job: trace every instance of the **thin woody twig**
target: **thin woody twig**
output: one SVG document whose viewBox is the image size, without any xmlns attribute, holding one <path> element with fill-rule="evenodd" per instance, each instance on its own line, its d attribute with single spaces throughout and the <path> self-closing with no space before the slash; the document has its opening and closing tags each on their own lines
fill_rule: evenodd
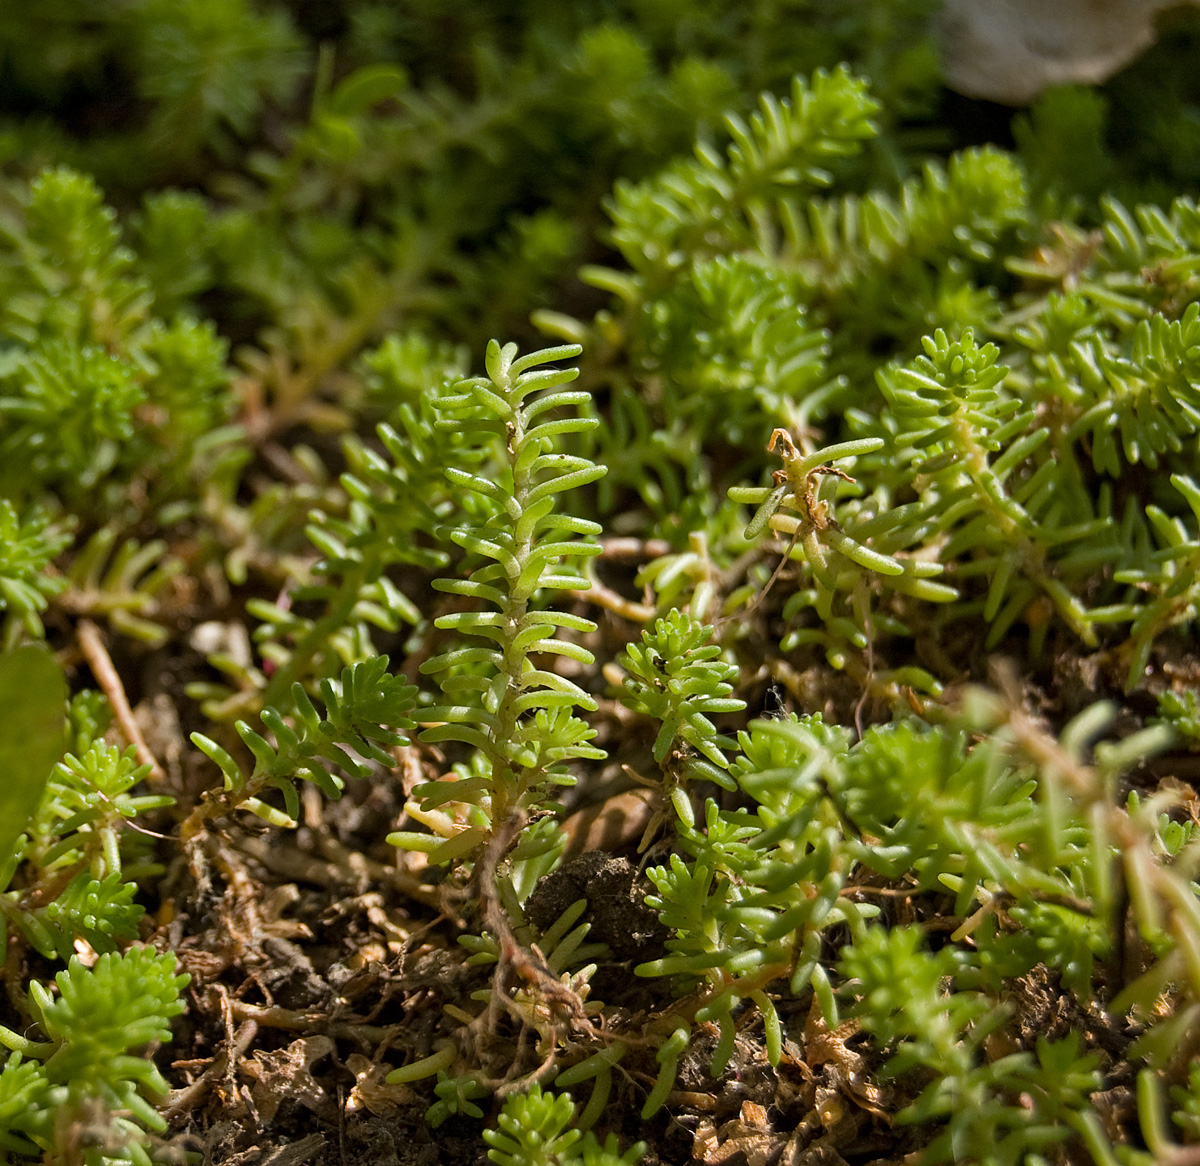
<svg viewBox="0 0 1200 1166">
<path fill-rule="evenodd" d="M 633 622 L 645 624 L 654 619 L 657 610 L 652 606 L 627 599 L 593 578 L 589 589 L 581 594 L 583 598 L 620 616 Z"/>
<path fill-rule="evenodd" d="M 241 1057 L 257 1035 L 259 1025 L 253 1020 L 247 1020 L 238 1029 L 233 1041 L 226 1040 L 225 1049 L 215 1057 L 197 1080 L 189 1085 L 171 1092 L 162 1113 L 169 1122 L 195 1109 L 204 1095 L 209 1091 L 217 1077 L 225 1073 Z"/>
<path fill-rule="evenodd" d="M 356 887 L 363 882 L 369 885 L 385 884 L 408 898 L 414 899 L 436 910 L 443 910 L 445 896 L 436 888 L 423 883 L 407 871 L 376 862 L 346 848 L 333 839 L 321 838 L 317 842 L 324 854 L 316 855 L 293 846 L 250 836 L 239 838 L 238 848 L 275 873 L 287 879 L 332 888 Z"/>
<path fill-rule="evenodd" d="M 271 1005 L 261 1005 L 231 999 L 230 1005 L 232 1017 L 240 1022 L 252 1021 L 261 1027 L 276 1028 L 294 1032 L 317 1032 L 339 1039 L 355 1040 L 368 1047 L 393 1039 L 400 1026 L 380 1026 L 336 1020 L 320 1010 L 293 1010 Z"/>
<path fill-rule="evenodd" d="M 478 865 L 479 899 L 486 928 L 491 931 L 499 946 L 499 961 L 489 1008 L 483 1015 L 489 1017 L 489 1029 L 494 1027 L 494 1007 L 498 1003 L 512 1011 L 513 1006 L 506 993 L 508 971 L 514 972 L 531 987 L 536 987 L 546 1002 L 561 1008 L 572 1027 L 584 1027 L 590 1034 L 593 1030 L 579 994 L 557 979 L 537 950 L 528 951 L 517 939 L 496 888 L 496 877 L 501 860 L 512 846 L 527 820 L 523 811 L 517 810 L 492 834 Z"/>
<path fill-rule="evenodd" d="M 613 537 L 599 540 L 602 548 L 600 557 L 620 561 L 632 561 L 659 558 L 671 553 L 673 548 L 670 543 L 662 539 L 653 539 L 645 540 L 628 537 Z"/>
<path fill-rule="evenodd" d="M 784 569 L 790 561 L 791 553 L 796 544 L 799 533 L 799 527 L 791 536 L 783 551 L 779 562 L 774 569 L 766 584 L 747 606 L 715 621 L 713 625 L 714 629 L 719 628 L 731 622 L 743 619 L 754 611 L 763 603 L 772 587 L 780 577 Z"/>
<path fill-rule="evenodd" d="M 152 766 L 148 777 L 151 782 L 158 784 L 165 782 L 167 776 L 147 744 L 135 719 L 119 675 L 104 644 L 99 628 L 89 619 L 81 619 L 77 626 L 77 637 L 81 651 L 95 678 L 108 700 L 118 726 L 128 742 L 134 746 L 140 764 Z"/>
</svg>

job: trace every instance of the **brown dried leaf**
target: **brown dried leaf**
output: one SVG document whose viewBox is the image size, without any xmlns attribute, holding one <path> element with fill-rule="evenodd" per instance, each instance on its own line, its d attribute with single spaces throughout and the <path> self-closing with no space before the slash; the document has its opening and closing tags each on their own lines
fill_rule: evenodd
<svg viewBox="0 0 1200 1166">
<path fill-rule="evenodd" d="M 319 1035 L 298 1039 L 282 1050 L 255 1052 L 252 1059 L 243 1060 L 240 1067 L 244 1073 L 255 1080 L 252 1092 L 252 1099 L 264 1122 L 273 1120 L 281 1104 L 289 1098 L 298 1101 L 325 1120 L 336 1120 L 336 1103 L 321 1087 L 311 1072 L 311 1066 L 334 1051 L 334 1042 L 328 1037 Z"/>
<path fill-rule="evenodd" d="M 366 1110 L 378 1117 L 391 1119 L 396 1117 L 403 1107 L 414 1104 L 418 1099 L 418 1095 L 410 1086 L 402 1084 L 388 1085 L 386 1081 L 388 1066 L 380 1064 L 361 1054 L 352 1054 L 345 1059 L 346 1067 L 354 1074 L 356 1081 L 346 1101 L 346 1113 L 351 1114 Z"/>
<path fill-rule="evenodd" d="M 765 1166 L 777 1157 L 787 1140 L 787 1136 L 772 1130 L 766 1109 L 757 1103 L 746 1101 L 742 1104 L 739 1116 L 716 1129 L 708 1119 L 701 1121 L 693 1140 L 693 1158 L 710 1166 L 720 1166 L 739 1153 L 744 1154 L 746 1166 Z"/>
<path fill-rule="evenodd" d="M 831 1031 L 827 1025 L 815 995 L 804 1027 L 805 1059 L 810 1067 L 831 1063 L 847 1075 L 859 1071 L 863 1063 L 862 1057 L 856 1052 L 847 1048 L 845 1043 L 859 1032 L 860 1027 L 856 1019 L 845 1020 Z"/>
<path fill-rule="evenodd" d="M 870 1079 L 863 1056 L 845 1045 L 861 1029 L 856 1020 L 846 1020 L 830 1031 L 814 997 L 805 1026 L 804 1037 L 806 1058 L 810 1067 L 826 1066 L 826 1076 L 830 1085 L 818 1089 L 817 1108 L 823 1125 L 829 1130 L 845 1116 L 838 1094 L 845 1094 L 859 1107 L 890 1123 L 884 1091 Z"/>
</svg>

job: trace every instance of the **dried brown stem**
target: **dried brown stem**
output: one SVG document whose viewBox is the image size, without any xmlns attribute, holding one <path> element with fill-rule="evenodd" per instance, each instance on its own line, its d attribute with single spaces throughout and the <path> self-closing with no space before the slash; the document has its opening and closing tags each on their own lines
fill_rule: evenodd
<svg viewBox="0 0 1200 1166">
<path fill-rule="evenodd" d="M 557 1006 L 564 1012 L 571 1026 L 586 1026 L 589 1032 L 592 1028 L 579 994 L 558 979 L 536 952 L 529 952 L 516 938 L 503 905 L 496 890 L 496 878 L 500 862 L 516 840 L 527 819 L 524 811 L 518 809 L 496 830 L 484 851 L 479 864 L 479 896 L 485 925 L 496 937 L 500 950 L 492 1002 L 499 1000 L 507 1007 L 506 983 L 510 969 L 537 990 L 547 1002 Z"/>
<path fill-rule="evenodd" d="M 238 1028 L 234 1037 L 212 1061 L 197 1080 L 187 1086 L 170 1093 L 162 1111 L 164 1117 L 171 1122 L 195 1109 L 204 1095 L 208 1092 L 216 1078 L 220 1076 L 246 1052 L 258 1032 L 258 1024 L 252 1020 L 247 1020 Z"/>
<path fill-rule="evenodd" d="M 632 622 L 643 624 L 650 622 L 656 616 L 656 610 L 653 606 L 628 599 L 593 578 L 589 589 L 582 593 L 583 598 Z"/>
<path fill-rule="evenodd" d="M 77 626 L 77 636 L 80 649 L 94 676 L 108 700 L 118 726 L 128 742 L 134 746 L 140 764 L 152 766 L 147 778 L 158 785 L 166 781 L 166 774 L 147 744 L 135 719 L 119 675 L 105 646 L 98 627 L 89 619 L 81 619 Z"/>
<path fill-rule="evenodd" d="M 666 540 L 660 539 L 643 540 L 630 537 L 613 537 L 599 540 L 602 548 L 600 557 L 618 561 L 634 561 L 656 559 L 671 553 L 673 548 Z"/>
<path fill-rule="evenodd" d="M 326 1013 L 318 1011 L 302 1011 L 232 1000 L 230 1004 L 233 1017 L 241 1021 L 252 1021 L 261 1026 L 296 1032 L 317 1032 L 334 1038 L 354 1040 L 371 1049 L 382 1042 L 392 1043 L 400 1026 L 380 1026 L 333 1020 Z"/>
</svg>

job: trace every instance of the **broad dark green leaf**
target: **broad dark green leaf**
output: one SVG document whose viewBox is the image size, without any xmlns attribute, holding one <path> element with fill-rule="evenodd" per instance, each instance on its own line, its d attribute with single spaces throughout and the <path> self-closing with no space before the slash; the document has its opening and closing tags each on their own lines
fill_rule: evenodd
<svg viewBox="0 0 1200 1166">
<path fill-rule="evenodd" d="M 340 83 L 329 97 L 328 106 L 332 112 L 343 115 L 355 115 L 363 113 L 376 103 L 397 96 L 407 88 L 409 79 L 405 71 L 392 65 L 380 64 L 361 67 Z"/>
<path fill-rule="evenodd" d="M 27 646 L 0 654 L 0 865 L 7 858 L 13 845 L 37 807 L 52 767 L 61 758 L 65 745 L 65 709 L 67 690 L 61 670 L 51 655 L 43 649 Z"/>
</svg>

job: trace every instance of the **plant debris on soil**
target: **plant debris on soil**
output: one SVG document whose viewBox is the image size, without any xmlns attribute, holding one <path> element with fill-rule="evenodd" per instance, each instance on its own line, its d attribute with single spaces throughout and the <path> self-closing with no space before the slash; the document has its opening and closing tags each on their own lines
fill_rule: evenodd
<svg viewBox="0 0 1200 1166">
<path fill-rule="evenodd" d="M 424 1119 L 432 1098 L 429 1083 L 387 1085 L 391 1068 L 432 1053 L 445 1006 L 470 1009 L 470 995 L 490 985 L 492 967 L 470 967 L 456 938 L 482 927 L 471 888 L 451 885 L 383 841 L 402 815 L 407 790 L 445 765 L 435 747 L 397 748 L 395 770 L 369 782 L 352 782 L 336 803 L 305 787 L 302 822 L 293 832 L 274 829 L 245 814 L 219 820 L 184 848 L 164 827 L 157 845 L 168 872 L 142 890 L 152 920 L 145 941 L 175 953 L 191 980 L 173 1044 L 157 1056 L 173 1089 L 163 1108 L 172 1126 L 163 1150 L 201 1152 L 205 1163 L 245 1166 L 474 1166 L 486 1160 L 480 1120 L 454 1116 L 433 1130 Z M 700 1162 L 708 1166 L 821 1166 L 874 1161 L 899 1162 L 930 1139 L 928 1127 L 895 1125 L 894 1117 L 913 1097 L 875 1074 L 885 1058 L 850 1019 L 829 1030 L 811 991 L 775 999 L 785 1035 L 779 1066 L 768 1065 L 761 1021 L 752 1010 L 739 1021 L 734 1057 L 717 1080 L 706 1071 L 716 1037 L 699 1026 L 664 1110 L 646 1123 L 638 1115 L 656 1075 L 653 1047 L 637 1047 L 620 1065 L 599 1132 L 648 1143 L 646 1164 Z M 589 938 L 609 945 L 591 982 L 593 996 L 605 1002 L 600 1032 L 628 1038 L 670 1000 L 666 981 L 635 977 L 633 965 L 662 954 L 666 931 L 646 903 L 645 863 L 670 845 L 661 837 L 641 856 L 637 849 L 648 820 L 644 790 L 595 802 L 596 793 L 619 788 L 628 757 L 649 771 L 653 724 L 614 705 L 599 739 L 616 757 L 571 792 L 572 805 L 614 806 L 606 830 L 595 830 L 596 816 L 576 811 L 571 847 L 588 846 L 542 880 L 527 904 L 528 919 L 544 931 L 578 898 L 588 899 Z M 989 1055 L 1001 1056 L 1076 1032 L 1101 1056 L 1106 1089 L 1097 1096 L 1104 1125 L 1113 1141 L 1135 1139 L 1134 1070 L 1125 1055 L 1139 1028 L 1059 989 L 1056 976 L 1040 967 L 1014 984 L 1007 1024 L 989 1038 Z M 211 767 L 182 739 L 187 703 L 175 701 L 189 663 L 162 650 L 150 661 L 120 660 L 119 672 L 145 677 L 146 690 L 131 712 L 183 813 L 212 783 Z M 1121 668 L 1104 652 L 1085 654 L 1062 647 L 1040 675 L 1023 685 L 1023 707 L 1053 735 L 1069 717 L 1101 696 L 1120 700 Z M 846 892 L 880 905 L 887 923 L 920 923 L 933 943 L 960 925 L 949 894 L 941 899 L 873 879 Z M 504 1010 L 475 1032 L 477 1063 L 504 1084 L 538 1067 L 528 1033 Z M 852 722 L 857 696 L 841 674 L 792 662 L 800 690 L 835 722 Z M 1160 756 L 1134 776 L 1143 791 L 1156 789 L 1161 775 L 1194 772 L 1194 755 Z M 1196 673 L 1200 660 L 1181 646 L 1170 670 Z M 1125 701 L 1119 719 L 1127 729 L 1141 724 L 1146 711 Z M 987 658 L 963 659 L 960 676 L 986 678 Z M 774 688 L 767 704 L 792 706 L 795 698 Z M 1189 813 L 1199 821 L 1200 798 L 1192 794 Z M 770 621 L 769 604 L 752 618 Z"/>
</svg>

